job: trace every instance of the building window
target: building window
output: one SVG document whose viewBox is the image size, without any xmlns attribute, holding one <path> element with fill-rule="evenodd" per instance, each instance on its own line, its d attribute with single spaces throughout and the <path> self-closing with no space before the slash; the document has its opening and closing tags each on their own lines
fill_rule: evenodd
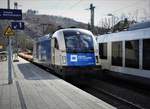
<svg viewBox="0 0 150 109">
<path fill-rule="evenodd" d="M 143 42 L 143 69 L 150 70 L 150 39 L 144 39 Z"/>
<path fill-rule="evenodd" d="M 128 67 L 139 68 L 139 40 L 133 40 L 131 41 L 126 41 L 125 44 L 125 66 Z"/>
<path fill-rule="evenodd" d="M 99 54 L 101 59 L 107 59 L 107 43 L 100 43 L 99 46 Z"/>
<path fill-rule="evenodd" d="M 122 42 L 112 42 L 112 65 L 118 66 L 122 66 Z"/>
</svg>

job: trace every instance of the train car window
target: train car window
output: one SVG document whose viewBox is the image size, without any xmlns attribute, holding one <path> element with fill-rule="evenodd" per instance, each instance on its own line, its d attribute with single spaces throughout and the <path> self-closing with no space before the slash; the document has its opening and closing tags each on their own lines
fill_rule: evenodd
<svg viewBox="0 0 150 109">
<path fill-rule="evenodd" d="M 112 65 L 118 66 L 122 66 L 122 42 L 112 42 Z"/>
<path fill-rule="evenodd" d="M 107 43 L 100 43 L 99 46 L 99 54 L 101 59 L 107 59 Z"/>
<path fill-rule="evenodd" d="M 133 40 L 131 41 L 126 41 L 125 44 L 125 66 L 128 67 L 139 68 L 139 40 Z"/>
<path fill-rule="evenodd" d="M 55 37 L 55 48 L 58 49 L 59 49 L 59 47 L 57 39 Z"/>
<path fill-rule="evenodd" d="M 150 70 L 150 39 L 144 39 L 143 42 L 143 69 Z"/>
</svg>

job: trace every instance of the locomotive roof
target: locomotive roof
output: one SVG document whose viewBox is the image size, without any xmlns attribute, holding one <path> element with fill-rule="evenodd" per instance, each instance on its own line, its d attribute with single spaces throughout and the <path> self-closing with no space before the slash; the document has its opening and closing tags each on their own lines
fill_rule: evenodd
<svg viewBox="0 0 150 109">
<path fill-rule="evenodd" d="M 76 28 L 69 28 L 65 29 L 62 29 L 58 30 L 53 34 L 56 34 L 60 32 L 69 31 L 78 31 L 83 32 L 89 34 L 93 34 L 89 31 L 84 29 Z M 37 40 L 38 42 L 46 40 L 50 40 L 50 39 L 52 36 L 50 33 L 44 36 L 39 37 Z"/>
<path fill-rule="evenodd" d="M 67 28 L 65 29 L 61 29 L 56 32 L 60 32 L 71 31 L 78 31 L 83 32 L 89 34 L 93 34 L 88 30 L 77 28 Z"/>
<path fill-rule="evenodd" d="M 143 39 L 146 38 L 150 38 L 150 28 L 146 28 L 142 29 L 139 29 L 131 31 L 125 31 L 116 33 L 108 34 L 97 36 L 97 40 L 99 43 L 106 42 L 115 41 L 130 40 L 142 39 L 143 37 Z"/>
</svg>

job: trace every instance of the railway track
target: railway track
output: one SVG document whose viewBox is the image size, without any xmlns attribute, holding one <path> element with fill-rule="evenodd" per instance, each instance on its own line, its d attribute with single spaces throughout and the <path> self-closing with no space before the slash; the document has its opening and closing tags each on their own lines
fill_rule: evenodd
<svg viewBox="0 0 150 109">
<path fill-rule="evenodd" d="M 74 81 L 73 82 L 71 81 L 67 81 L 69 82 L 74 85 L 75 85 L 81 89 L 101 99 L 106 102 L 107 102 L 116 107 L 119 109 L 150 109 L 150 106 L 148 102 L 150 101 L 150 98 L 144 98 L 143 96 L 136 94 L 134 93 L 136 92 L 131 92 L 126 89 L 119 88 L 118 86 L 111 85 L 107 83 L 103 82 L 102 81 L 93 79 L 93 80 L 88 81 L 88 83 L 83 85 L 83 83 L 81 86 Z M 39 67 L 40 67 L 45 70 L 49 72 L 52 72 L 52 70 L 48 69 L 43 66 L 37 64 L 31 61 L 29 62 L 31 62 Z M 139 104 L 139 100 L 137 103 L 136 101 L 137 99 L 142 100 Z M 58 75 L 54 73 L 53 73 L 54 75 L 58 76 L 60 75 Z M 130 99 L 130 100 L 126 98 L 133 98 L 132 99 L 132 100 Z M 143 101 L 147 101 L 147 103 L 145 102 Z M 135 96 L 136 98 L 134 98 Z M 135 101 L 133 100 L 135 99 Z"/>
<path fill-rule="evenodd" d="M 91 80 L 87 85 L 82 87 L 83 86 L 77 86 L 87 92 L 92 94 L 93 95 L 114 106 L 118 108 L 119 109 L 150 109 L 149 101 L 150 99 L 148 96 L 145 96 L 136 92 L 126 89 L 116 86 L 112 85 L 113 84 L 106 83 L 102 81 L 98 80 Z"/>
<path fill-rule="evenodd" d="M 101 96 L 107 97 L 107 99 L 109 99 L 110 100 L 106 100 L 106 97 L 104 100 L 105 100 L 111 104 L 115 106 L 119 109 L 146 109 L 137 104 L 134 104 L 134 103 L 122 98 L 107 91 L 103 89 L 96 87 L 91 86 L 88 88 L 90 88 L 99 94 L 101 94 Z M 114 101 L 118 103 L 113 103 Z"/>
</svg>

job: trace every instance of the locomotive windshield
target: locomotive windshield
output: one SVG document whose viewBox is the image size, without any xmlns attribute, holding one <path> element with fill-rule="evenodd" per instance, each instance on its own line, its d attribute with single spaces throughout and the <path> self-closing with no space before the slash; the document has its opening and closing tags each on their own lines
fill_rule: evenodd
<svg viewBox="0 0 150 109">
<path fill-rule="evenodd" d="M 76 53 L 74 52 L 78 53 L 81 52 L 79 53 L 85 52 L 83 53 L 88 52 L 86 53 L 90 52 L 94 52 L 93 41 L 92 36 L 88 34 L 83 33 L 75 31 L 64 31 L 64 35 L 66 47 L 67 52 Z"/>
</svg>

